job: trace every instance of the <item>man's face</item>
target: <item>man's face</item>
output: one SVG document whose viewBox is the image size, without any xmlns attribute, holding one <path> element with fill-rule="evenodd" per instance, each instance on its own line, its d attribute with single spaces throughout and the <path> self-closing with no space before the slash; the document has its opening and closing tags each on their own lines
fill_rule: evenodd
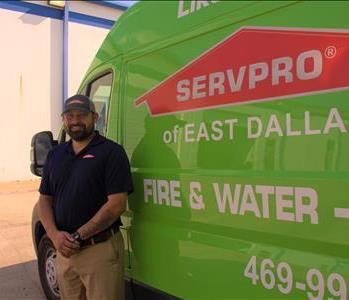
<svg viewBox="0 0 349 300">
<path fill-rule="evenodd" d="M 63 122 L 65 130 L 73 140 L 78 141 L 82 141 L 86 139 L 91 136 L 94 131 L 95 125 L 96 120 L 97 122 L 98 114 L 91 112 L 85 112 L 77 110 L 71 110 L 63 113 Z"/>
</svg>

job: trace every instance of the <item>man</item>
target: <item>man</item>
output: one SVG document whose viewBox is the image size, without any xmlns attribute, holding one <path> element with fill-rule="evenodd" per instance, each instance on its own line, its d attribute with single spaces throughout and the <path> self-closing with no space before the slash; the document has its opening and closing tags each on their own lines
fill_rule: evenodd
<svg viewBox="0 0 349 300">
<path fill-rule="evenodd" d="M 57 264 L 60 293 L 62 299 L 78 299 L 85 296 L 89 299 L 124 299 L 123 264 L 123 254 L 124 248 L 123 241 L 119 228 L 121 224 L 120 216 L 125 210 L 128 196 L 133 190 L 129 163 L 126 153 L 120 145 L 99 135 L 98 131 L 94 130 L 98 116 L 93 103 L 88 97 L 81 95 L 75 95 L 66 100 L 62 115 L 64 128 L 71 138 L 69 142 L 63 143 L 51 150 L 47 158 L 40 187 L 39 207 L 41 220 L 46 232 L 57 250 Z"/>
</svg>

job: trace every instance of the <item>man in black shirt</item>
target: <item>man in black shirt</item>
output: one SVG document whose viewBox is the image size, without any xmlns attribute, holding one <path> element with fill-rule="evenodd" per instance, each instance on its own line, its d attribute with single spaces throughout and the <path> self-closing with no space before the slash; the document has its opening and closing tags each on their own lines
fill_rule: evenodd
<svg viewBox="0 0 349 300">
<path fill-rule="evenodd" d="M 123 253 L 124 249 L 122 237 L 119 230 L 121 223 L 120 216 L 125 210 L 128 196 L 133 189 L 129 163 L 126 153 L 120 145 L 99 135 L 94 129 L 98 117 L 93 102 L 84 95 L 75 95 L 66 100 L 62 116 L 65 130 L 72 138 L 69 142 L 58 145 L 48 154 L 39 191 L 40 195 L 39 201 L 40 217 L 47 234 L 58 251 L 57 258 L 58 277 L 61 299 L 73 298 L 77 299 L 85 293 L 88 299 L 120 299 L 124 298 L 123 281 Z"/>
</svg>

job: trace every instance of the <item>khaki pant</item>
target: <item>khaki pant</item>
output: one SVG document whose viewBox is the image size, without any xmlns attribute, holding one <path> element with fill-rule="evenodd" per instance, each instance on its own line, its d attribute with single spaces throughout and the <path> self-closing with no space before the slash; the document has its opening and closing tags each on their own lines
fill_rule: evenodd
<svg viewBox="0 0 349 300">
<path fill-rule="evenodd" d="M 61 299 L 87 299 L 91 300 L 114 299 L 124 299 L 124 272 L 123 265 L 124 247 L 122 235 L 119 231 L 107 241 L 86 247 L 82 249 L 76 254 L 67 259 L 58 253 L 57 256 L 58 281 L 60 290 Z"/>
</svg>

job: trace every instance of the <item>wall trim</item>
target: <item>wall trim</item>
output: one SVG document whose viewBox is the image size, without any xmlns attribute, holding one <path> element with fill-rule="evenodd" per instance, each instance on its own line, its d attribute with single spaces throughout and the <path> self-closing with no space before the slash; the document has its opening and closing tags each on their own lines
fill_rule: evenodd
<svg viewBox="0 0 349 300">
<path fill-rule="evenodd" d="M 92 16 L 71 11 L 69 11 L 69 21 L 82 24 L 98 27 L 109 29 L 114 25 L 115 21 L 98 17 Z"/>
<path fill-rule="evenodd" d="M 63 20 L 64 16 L 64 11 L 60 9 L 45 6 L 33 3 L 26 2 L 20 1 L 0 1 L 0 9 L 5 9 L 24 13 L 61 20 Z M 76 23 L 97 27 L 109 29 L 114 25 L 115 21 L 111 20 L 79 13 L 71 11 L 69 11 L 69 21 Z"/>
<path fill-rule="evenodd" d="M 0 8 L 24 13 L 29 14 L 57 19 L 63 19 L 63 10 L 51 7 L 49 7 L 32 3 L 21 1 L 0 1 Z"/>
</svg>

